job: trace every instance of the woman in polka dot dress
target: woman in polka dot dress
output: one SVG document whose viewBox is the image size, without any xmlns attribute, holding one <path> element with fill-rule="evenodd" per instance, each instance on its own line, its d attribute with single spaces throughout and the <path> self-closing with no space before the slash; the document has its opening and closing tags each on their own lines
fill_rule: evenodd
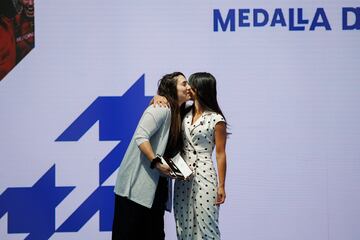
<svg viewBox="0 0 360 240">
<path fill-rule="evenodd" d="M 225 119 L 217 102 L 216 93 L 216 80 L 210 73 L 195 73 L 190 76 L 189 81 L 191 88 L 191 94 L 194 101 L 193 107 L 185 116 L 182 123 L 182 132 L 184 143 L 184 152 L 181 154 L 193 171 L 193 177 L 188 180 L 176 180 L 174 190 L 174 210 L 177 235 L 178 239 L 220 239 L 220 233 L 218 221 L 219 217 L 219 205 L 225 202 L 225 197 L 226 153 L 225 149 L 227 133 Z M 216 156 L 218 177 L 212 161 L 212 152 L 216 145 Z"/>
</svg>

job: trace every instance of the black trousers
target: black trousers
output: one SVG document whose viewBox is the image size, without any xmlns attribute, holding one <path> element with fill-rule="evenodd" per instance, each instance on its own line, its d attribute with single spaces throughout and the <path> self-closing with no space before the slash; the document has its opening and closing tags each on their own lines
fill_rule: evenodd
<svg viewBox="0 0 360 240">
<path fill-rule="evenodd" d="M 112 231 L 112 240 L 139 240 L 143 239 L 156 240 L 161 240 L 165 239 L 164 224 L 165 205 L 167 200 L 167 179 L 160 177 L 158 185 L 156 190 L 154 202 L 152 208 L 148 208 L 134 202 L 125 197 L 119 196 L 115 194 L 115 204 L 114 217 Z"/>
</svg>

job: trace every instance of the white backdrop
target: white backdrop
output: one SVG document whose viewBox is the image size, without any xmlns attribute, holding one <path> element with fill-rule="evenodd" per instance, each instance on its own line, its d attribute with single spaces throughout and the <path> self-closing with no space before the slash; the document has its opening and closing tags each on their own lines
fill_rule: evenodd
<svg viewBox="0 0 360 240">
<path fill-rule="evenodd" d="M 220 228 L 223 239 L 264 240 L 330 240 L 360 240 L 360 149 L 360 107 L 359 30 L 342 30 L 342 7 L 359 7 L 359 1 L 213 1 L 207 0 L 178 2 L 161 0 L 146 1 L 52 0 L 36 0 L 36 47 L 0 84 L 0 195 L 0 239 L 41 239 L 35 236 L 47 236 L 51 239 L 110 239 L 110 231 L 99 231 L 99 211 L 92 212 L 87 204 L 79 214 L 84 223 L 75 219 L 70 225 L 79 229 L 59 232 L 59 228 L 85 201 L 99 187 L 99 164 L 123 139 L 99 139 L 99 127 L 107 125 L 99 120 L 77 140 L 55 141 L 98 97 L 119 97 L 124 113 L 137 106 L 135 97 L 121 98 L 135 82 L 140 84 L 136 91 L 143 97 L 141 86 L 144 82 L 144 96 L 152 96 L 156 92 L 158 79 L 167 72 L 182 71 L 188 76 L 195 71 L 209 71 L 217 78 L 219 100 L 230 125 L 231 134 L 227 147 L 228 165 L 226 202 L 220 209 Z M 275 7 L 282 10 L 287 26 L 253 27 L 251 14 L 255 8 L 265 9 L 272 19 Z M 225 20 L 229 9 L 236 9 L 236 31 L 213 32 L 213 9 L 219 9 Z M 302 9 L 304 18 L 310 21 L 303 31 L 290 31 L 289 26 L 289 8 Z M 308 30 L 317 8 L 323 8 L 332 28 L 328 31 L 323 27 Z M 238 9 L 250 9 L 249 17 L 250 27 L 238 27 Z M 175 239 L 174 219 L 171 213 L 166 215 L 166 239 Z M 100 183 L 102 187 L 114 185 L 116 171 Z M 124 121 L 116 125 L 120 132 L 128 127 Z M 348 22 L 356 22 L 355 14 L 349 14 Z M 44 210 L 43 200 L 51 207 Z M 114 202 L 106 202 L 110 207 Z"/>
</svg>

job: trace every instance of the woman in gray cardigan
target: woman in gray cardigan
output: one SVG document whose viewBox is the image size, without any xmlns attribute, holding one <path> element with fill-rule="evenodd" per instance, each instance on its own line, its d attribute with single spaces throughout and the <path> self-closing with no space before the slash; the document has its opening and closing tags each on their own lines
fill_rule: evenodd
<svg viewBox="0 0 360 240">
<path fill-rule="evenodd" d="M 164 210 L 171 210 L 171 180 L 167 178 L 170 174 L 170 168 L 160 163 L 160 158 L 156 156 L 157 154 L 167 158 L 172 157 L 177 154 L 182 147 L 180 107 L 189 99 L 189 94 L 190 88 L 184 75 L 180 72 L 164 75 L 160 81 L 157 94 L 162 96 L 166 96 L 170 104 L 170 108 L 157 107 L 150 105 L 143 114 L 123 159 L 120 166 L 115 186 L 115 208 L 112 235 L 112 239 L 130 240 L 149 239 L 160 240 L 165 238 L 164 229 Z"/>
</svg>

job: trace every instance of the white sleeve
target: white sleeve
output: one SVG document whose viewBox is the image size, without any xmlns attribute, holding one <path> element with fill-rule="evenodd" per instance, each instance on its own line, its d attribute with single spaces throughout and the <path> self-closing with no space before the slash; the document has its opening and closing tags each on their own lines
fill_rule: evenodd
<svg viewBox="0 0 360 240">
<path fill-rule="evenodd" d="M 224 118 L 221 114 L 215 113 L 213 113 L 211 123 L 212 127 L 215 128 L 216 124 L 220 122 L 222 122 L 226 123 L 225 119 Z"/>
</svg>

